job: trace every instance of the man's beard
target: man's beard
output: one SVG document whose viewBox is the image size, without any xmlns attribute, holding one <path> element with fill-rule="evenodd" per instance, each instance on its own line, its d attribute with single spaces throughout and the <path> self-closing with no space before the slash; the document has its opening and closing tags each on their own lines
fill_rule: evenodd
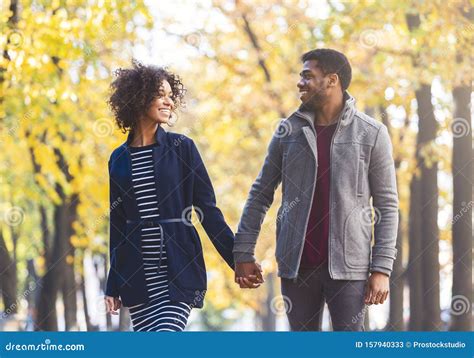
<svg viewBox="0 0 474 358">
<path fill-rule="evenodd" d="M 326 88 L 322 87 L 312 93 L 310 97 L 306 101 L 302 103 L 302 106 L 309 109 L 315 109 L 319 108 L 325 103 L 327 99 Z"/>
</svg>

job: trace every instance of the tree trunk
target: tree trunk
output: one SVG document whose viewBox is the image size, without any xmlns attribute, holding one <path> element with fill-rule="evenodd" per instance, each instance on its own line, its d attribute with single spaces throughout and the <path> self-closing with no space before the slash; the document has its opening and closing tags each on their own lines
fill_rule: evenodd
<svg viewBox="0 0 474 358">
<path fill-rule="evenodd" d="M 7 249 L 2 232 L 0 230 L 0 287 L 6 314 L 12 314 L 17 312 L 17 308 L 16 289 L 17 291 L 16 262 L 14 259 L 15 253 L 15 248 L 13 251 L 13 259 Z M 7 21 L 7 31 L 16 29 L 19 19 L 19 10 L 18 1 L 14 0 L 11 0 L 9 7 L 10 15 Z M 7 69 L 7 65 L 10 60 L 9 54 L 7 50 L 8 46 L 4 46 L 4 49 L 2 55 L 4 63 L 0 68 L 0 87 L 3 86 L 5 79 L 4 75 Z M 3 95 L 0 95 L 0 104 L 3 103 Z M 7 43 L 8 45 L 11 39 L 7 38 Z"/>
<path fill-rule="evenodd" d="M 452 312 L 452 320 L 450 330 L 461 331 L 471 331 L 472 273 L 472 185 L 473 181 L 472 172 L 472 134 L 470 108 L 470 98 L 472 90 L 470 85 L 454 87 L 453 92 L 453 98 L 455 107 L 453 129 L 453 154 L 452 161 L 453 183 L 453 210 L 452 233 L 453 257 Z"/>
<path fill-rule="evenodd" d="M 68 217 L 67 203 L 54 206 L 54 223 L 55 231 L 53 237 L 53 244 L 51 250 L 51 257 L 47 264 L 47 271 L 41 280 L 41 291 L 38 304 L 38 313 L 36 325 L 36 330 L 57 331 L 58 327 L 56 307 L 56 302 L 59 289 L 62 284 L 63 275 L 65 267 L 65 262 L 67 254 L 68 245 L 67 215 Z M 58 187 L 59 192 L 63 191 Z"/>
<path fill-rule="evenodd" d="M 51 253 L 51 257 L 47 264 L 47 271 L 41 280 L 41 291 L 38 304 L 38 314 L 36 326 L 36 330 L 52 330 L 54 331 L 58 329 L 57 323 L 56 302 L 59 289 L 63 287 L 63 283 L 65 278 L 65 273 L 67 270 L 66 260 L 68 255 L 73 255 L 73 251 L 69 242 L 71 230 L 70 209 L 71 204 L 69 200 L 54 207 L 54 222 L 55 232 L 53 238 L 53 243 Z M 58 192 L 62 194 L 62 189 L 57 188 Z"/>
<path fill-rule="evenodd" d="M 262 331 L 276 331 L 276 316 L 272 307 L 272 301 L 275 296 L 275 282 L 274 273 L 269 273 L 266 278 L 266 284 L 267 292 L 265 302 L 265 311 L 259 315 L 260 320 L 260 324 Z"/>
<path fill-rule="evenodd" d="M 68 205 L 68 216 L 67 218 L 68 222 L 67 226 L 68 230 L 67 247 L 68 254 L 65 266 L 62 288 L 62 293 L 64 305 L 65 323 L 66 331 L 77 330 L 77 295 L 74 265 L 74 248 L 69 239 L 74 235 L 73 223 L 77 218 L 78 194 L 73 194 L 70 198 L 70 205 Z"/>
<path fill-rule="evenodd" d="M 399 224 L 397 235 L 397 241 L 396 246 L 397 250 L 397 257 L 394 263 L 393 270 L 390 281 L 390 310 L 387 330 L 396 331 L 404 331 L 403 310 L 403 302 L 404 280 L 402 248 L 402 226 Z M 402 223 L 402 216 L 399 210 L 399 223 Z"/>
<path fill-rule="evenodd" d="M 85 278 L 85 253 L 83 250 L 82 255 L 82 268 L 80 276 L 80 289 L 82 296 L 83 307 L 84 317 L 86 324 L 86 329 L 87 331 L 91 331 L 96 330 L 92 325 L 90 320 L 90 316 L 89 314 L 87 296 Z"/>
<path fill-rule="evenodd" d="M 36 320 L 37 313 L 36 308 L 36 302 L 38 302 L 39 294 L 40 290 L 39 283 L 39 278 L 35 268 L 34 259 L 27 259 L 27 278 L 25 282 L 25 290 L 24 288 L 25 295 L 24 297 L 27 301 L 27 316 L 25 328 L 26 331 L 30 331 L 34 329 L 34 325 L 33 325 Z"/>
<path fill-rule="evenodd" d="M 38 314 L 36 328 L 38 330 L 58 330 L 57 322 L 56 303 L 58 292 L 65 284 L 64 279 L 74 286 L 68 286 L 66 294 L 62 296 L 67 298 L 65 301 L 65 311 L 68 316 L 66 319 L 66 327 L 76 321 L 77 300 L 75 291 L 74 270 L 73 264 L 67 265 L 68 254 L 73 263 L 74 251 L 74 247 L 70 244 L 70 239 L 74 232 L 72 225 L 77 217 L 78 195 L 74 194 L 70 196 L 66 196 L 64 190 L 60 184 L 56 184 L 56 191 L 61 200 L 61 204 L 54 206 L 54 224 L 55 230 L 52 248 L 51 249 L 51 257 L 47 265 L 47 271 L 42 280 L 40 298 L 38 304 Z M 54 148 L 58 167 L 62 170 L 67 182 L 71 182 L 73 178 L 69 172 L 69 168 L 63 155 L 59 149 Z M 71 312 L 75 312 L 73 319 Z"/>
<path fill-rule="evenodd" d="M 438 164 L 436 159 L 431 158 L 432 163 L 429 166 L 425 158 L 418 156 L 419 163 L 418 167 L 421 168 L 421 185 L 422 245 L 423 252 L 422 256 L 423 298 L 423 330 L 432 331 L 441 329 L 440 308 L 440 289 L 439 274 L 440 270 L 439 259 L 439 231 L 437 222 L 438 214 L 438 184 L 437 180 Z M 416 97 L 418 105 L 419 128 L 420 146 L 429 145 L 436 139 L 437 123 L 435 118 L 431 101 L 431 86 L 424 84 L 416 92 Z"/>
<path fill-rule="evenodd" d="M 418 125 L 417 146 L 417 167 L 421 169 L 420 185 L 421 197 L 421 228 L 422 248 L 421 257 L 423 314 L 422 329 L 429 331 L 441 329 L 440 309 L 439 264 L 439 229 L 437 224 L 438 210 L 438 186 L 437 179 L 438 163 L 436 158 L 428 158 L 429 154 L 422 154 L 421 150 L 428 148 L 436 140 L 437 125 L 431 101 L 431 84 L 421 83 L 415 94 L 417 102 Z M 408 14 L 406 18 L 408 27 L 411 33 L 416 33 L 421 23 L 420 16 L 416 14 Z M 413 66 L 416 71 L 420 66 L 419 57 L 413 57 Z"/>
<path fill-rule="evenodd" d="M 404 330 L 403 311 L 404 276 L 403 259 L 403 219 L 400 209 L 398 212 L 399 221 L 396 244 L 397 252 L 397 256 L 394 262 L 392 274 L 390 280 L 390 303 L 389 319 L 385 330 L 400 331 Z M 391 138 L 394 135 L 385 105 L 381 105 L 379 108 L 382 123 L 386 125 Z M 397 176 L 397 187 L 399 182 L 398 173 L 401 163 L 400 158 L 396 157 L 394 159 L 394 163 Z M 402 143 L 404 131 L 400 130 L 399 143 Z M 408 118 L 405 119 L 405 129 L 408 122 Z M 398 193 L 401 191 L 397 188 Z"/>
<path fill-rule="evenodd" d="M 423 304 L 421 261 L 422 248 L 421 213 L 421 203 L 420 180 L 416 174 L 414 174 L 410 184 L 409 234 L 409 261 L 407 269 L 408 279 L 410 290 L 410 308 L 409 331 L 418 331 L 422 328 Z"/>
<path fill-rule="evenodd" d="M 10 256 L 10 254 L 6 246 L 2 231 L 0 229 L 0 287 L 3 301 L 4 305 L 4 314 L 9 315 L 17 313 L 18 306 L 17 299 L 17 284 L 16 265 Z"/>
<path fill-rule="evenodd" d="M 472 240 L 472 185 L 473 181 L 472 164 L 473 153 L 472 144 L 472 129 L 471 124 L 470 99 L 472 91 L 472 53 L 465 51 L 464 47 L 471 37 L 460 35 L 458 39 L 456 57 L 456 65 L 459 69 L 460 81 L 453 84 L 454 120 L 452 125 L 453 139 L 452 168 L 453 182 L 453 209 L 452 232 L 453 260 L 453 274 L 450 331 L 470 331 L 472 327 Z M 471 24 L 474 19 L 474 7 L 469 5 L 459 7 L 460 12 Z"/>
<path fill-rule="evenodd" d="M 44 255 L 45 262 L 49 262 L 48 261 L 50 257 L 50 232 L 48 222 L 47 211 L 44 205 L 40 204 L 39 210 L 40 212 L 41 221 L 40 225 L 41 227 Z M 35 173 L 39 173 L 37 172 L 35 171 Z"/>
<path fill-rule="evenodd" d="M 75 276 L 73 267 L 73 263 L 67 262 L 65 263 L 62 281 L 62 296 L 64 304 L 65 331 L 77 330 L 77 306 L 76 289 Z M 69 254 L 68 257 L 72 257 Z M 68 259 L 69 261 L 74 259 Z"/>
<path fill-rule="evenodd" d="M 48 214 L 47 209 L 44 205 L 40 203 L 39 205 L 40 219 L 40 226 L 42 235 L 43 249 L 43 255 L 45 262 L 49 262 L 50 258 L 51 242 L 51 234 L 48 223 Z M 36 177 L 38 175 L 42 175 L 41 171 L 41 167 L 37 160 L 32 146 L 28 146 L 28 149 L 30 156 L 32 164 L 35 182 L 40 190 L 41 187 Z M 39 141 L 44 145 L 46 138 L 46 132 L 39 137 Z M 31 135 L 31 131 L 27 129 L 25 132 L 25 135 L 28 139 Z M 40 192 L 44 195 L 47 195 L 42 191 Z"/>
</svg>

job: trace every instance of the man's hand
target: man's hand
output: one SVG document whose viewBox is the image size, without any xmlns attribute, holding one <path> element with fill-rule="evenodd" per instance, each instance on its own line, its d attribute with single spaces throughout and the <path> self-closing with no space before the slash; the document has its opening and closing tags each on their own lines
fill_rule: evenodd
<svg viewBox="0 0 474 358">
<path fill-rule="evenodd" d="M 240 288 L 256 288 L 260 286 L 260 284 L 264 282 L 262 274 L 262 270 L 260 265 L 255 262 L 246 262 L 242 263 L 235 263 L 235 283 L 239 284 Z"/>
<path fill-rule="evenodd" d="M 379 272 L 372 272 L 368 280 L 366 288 L 365 300 L 365 304 L 371 305 L 372 304 L 383 304 L 387 298 L 389 293 L 389 276 L 383 273 Z"/>
<path fill-rule="evenodd" d="M 106 313 L 109 313 L 114 315 L 118 315 L 118 314 L 117 310 L 121 308 L 121 300 L 117 297 L 104 296 L 106 308 Z"/>
</svg>

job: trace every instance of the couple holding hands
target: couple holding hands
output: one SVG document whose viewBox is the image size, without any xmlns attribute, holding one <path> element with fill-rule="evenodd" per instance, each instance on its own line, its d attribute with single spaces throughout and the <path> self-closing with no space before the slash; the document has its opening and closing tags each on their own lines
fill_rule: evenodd
<svg viewBox="0 0 474 358">
<path fill-rule="evenodd" d="M 208 236 L 223 259 L 235 273 L 235 282 L 242 288 L 256 288 L 264 282 L 261 268 L 254 257 L 255 246 L 265 215 L 272 203 L 276 189 L 282 183 L 282 202 L 277 216 L 276 255 L 282 295 L 291 302 L 292 309 L 287 312 L 291 331 L 321 331 L 323 307 L 328 304 L 333 330 L 363 330 L 366 305 L 383 303 L 388 297 L 390 276 L 395 258 L 398 221 L 398 197 L 391 141 L 385 125 L 356 109 L 354 98 L 347 92 L 352 76 L 351 66 L 345 55 L 332 49 L 315 49 L 304 54 L 298 84 L 301 104 L 295 112 L 279 123 L 271 140 L 260 172 L 250 190 L 235 236 L 217 206 L 212 184 L 193 139 L 163 129 L 181 103 L 185 90 L 179 77 L 162 68 L 134 63 L 132 69 L 117 69 L 109 104 L 122 132 L 129 132 L 126 142 L 114 150 L 109 161 L 110 195 L 110 266 L 105 293 L 107 312 L 115 314 L 122 305 L 129 308 L 134 331 L 184 331 L 192 308 L 202 308 L 207 286 L 205 266 L 200 238 L 191 221 L 191 212 L 194 208 Z"/>
</svg>

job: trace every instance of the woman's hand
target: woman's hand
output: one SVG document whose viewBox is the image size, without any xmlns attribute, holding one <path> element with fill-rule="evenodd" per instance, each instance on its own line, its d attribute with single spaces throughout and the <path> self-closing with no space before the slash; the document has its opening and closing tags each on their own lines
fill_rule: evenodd
<svg viewBox="0 0 474 358">
<path fill-rule="evenodd" d="M 246 262 L 242 263 L 235 263 L 235 283 L 239 284 L 240 288 L 251 288 L 251 289 L 259 287 L 264 281 L 262 273 L 262 268 L 258 263 L 254 262 Z"/>
<path fill-rule="evenodd" d="M 109 313 L 114 315 L 118 315 L 118 314 L 117 310 L 121 308 L 121 300 L 117 297 L 104 296 L 106 308 L 106 313 Z"/>
</svg>

